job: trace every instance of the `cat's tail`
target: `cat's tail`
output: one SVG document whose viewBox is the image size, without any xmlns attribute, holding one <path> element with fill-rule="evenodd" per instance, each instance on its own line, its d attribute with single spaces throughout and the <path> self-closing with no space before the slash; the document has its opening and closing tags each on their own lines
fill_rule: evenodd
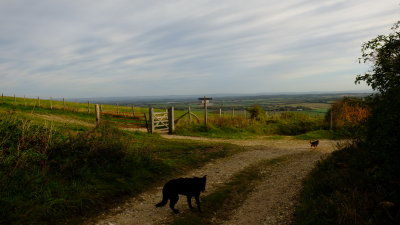
<svg viewBox="0 0 400 225">
<path fill-rule="evenodd" d="M 162 207 L 166 205 L 168 201 L 168 199 L 166 195 L 164 194 L 163 193 L 163 197 L 162 201 L 155 205 L 157 207 Z"/>
</svg>

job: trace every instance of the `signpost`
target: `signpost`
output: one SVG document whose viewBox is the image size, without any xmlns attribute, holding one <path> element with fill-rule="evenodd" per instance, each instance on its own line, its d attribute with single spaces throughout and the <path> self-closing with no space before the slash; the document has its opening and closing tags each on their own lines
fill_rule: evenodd
<svg viewBox="0 0 400 225">
<path fill-rule="evenodd" d="M 205 96 L 201 98 L 198 98 L 198 100 L 201 100 L 203 105 L 204 105 L 204 124 L 206 128 L 207 126 L 207 106 L 210 100 L 211 100 L 213 99 Z"/>
</svg>

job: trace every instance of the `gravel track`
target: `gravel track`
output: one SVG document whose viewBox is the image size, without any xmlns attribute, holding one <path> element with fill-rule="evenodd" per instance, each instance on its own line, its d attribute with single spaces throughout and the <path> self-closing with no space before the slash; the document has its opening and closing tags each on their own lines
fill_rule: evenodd
<svg viewBox="0 0 400 225">
<path fill-rule="evenodd" d="M 305 176 L 310 172 L 314 165 L 321 157 L 321 153 L 311 152 L 306 152 L 306 154 L 300 154 L 290 155 L 289 159 L 271 168 L 266 168 L 263 172 L 269 175 L 260 183 L 256 187 L 250 195 L 245 201 L 242 206 L 232 212 L 231 217 L 228 221 L 225 221 L 220 224 L 227 225 L 258 224 L 261 225 L 287 225 L 292 224 L 294 216 L 295 207 L 298 200 L 298 195 L 301 188 L 301 183 Z"/>
<path fill-rule="evenodd" d="M 276 171 L 274 176 L 264 183 L 260 184 L 260 188 L 256 188 L 254 195 L 260 192 L 260 190 L 265 192 L 259 198 L 266 195 L 275 196 L 272 200 L 268 200 L 260 209 L 267 209 L 271 215 L 268 220 L 273 221 L 282 221 L 277 219 L 282 215 L 286 215 L 292 213 L 289 209 L 285 211 L 288 206 L 293 205 L 294 196 L 298 191 L 300 187 L 300 181 L 313 165 L 315 161 L 325 153 L 329 153 L 335 149 L 336 142 L 327 140 L 321 140 L 318 148 L 311 150 L 307 141 L 288 138 L 280 140 L 265 140 L 261 139 L 253 140 L 228 140 L 171 136 L 166 136 L 166 138 L 191 139 L 202 141 L 215 142 L 225 142 L 243 146 L 247 150 L 226 158 L 213 160 L 201 168 L 189 171 L 181 177 L 190 177 L 207 175 L 207 184 L 206 191 L 201 195 L 206 195 L 213 192 L 218 185 L 226 182 L 236 173 L 242 170 L 246 167 L 262 160 L 271 159 L 285 155 L 296 153 L 314 151 L 313 157 L 290 161 L 290 166 L 282 165 L 280 169 Z M 174 216 L 168 206 L 156 209 L 154 205 L 160 201 L 162 197 L 161 192 L 163 186 L 160 186 L 149 190 L 133 198 L 95 218 L 92 218 L 83 223 L 86 225 L 124 225 L 139 224 L 143 225 L 158 224 L 163 224 L 163 221 L 170 219 Z M 253 204 L 246 201 L 243 206 L 233 213 L 232 221 L 228 221 L 228 224 L 233 224 L 233 221 L 240 221 L 238 217 L 249 217 L 247 212 L 250 208 L 246 209 L 246 204 Z M 189 210 L 184 196 L 183 196 L 175 207 L 183 213 Z M 277 207 L 276 203 L 280 206 L 278 211 L 268 210 Z M 273 177 L 277 178 L 285 176 L 284 180 L 273 180 Z M 256 205 L 250 209 L 257 214 Z M 234 224 L 248 224 L 249 222 L 244 222 Z M 258 199 L 252 195 L 248 200 L 253 198 Z M 281 224 L 279 223 L 264 223 L 267 224 Z M 264 224 L 256 222 L 251 224 Z M 282 195 L 282 193 L 288 193 L 288 195 Z"/>
</svg>

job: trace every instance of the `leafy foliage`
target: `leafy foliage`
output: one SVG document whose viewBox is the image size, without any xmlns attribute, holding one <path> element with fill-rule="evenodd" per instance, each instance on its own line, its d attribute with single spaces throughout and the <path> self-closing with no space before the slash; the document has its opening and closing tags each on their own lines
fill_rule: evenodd
<svg viewBox="0 0 400 225">
<path fill-rule="evenodd" d="M 377 148 L 381 149 L 388 152 L 400 152 L 396 150 L 399 143 L 400 131 L 400 43 L 400 20 L 392 28 L 393 32 L 388 35 L 381 35 L 364 44 L 362 48 L 364 62 L 369 61 L 374 63 L 371 72 L 361 76 L 358 76 L 356 82 L 364 81 L 368 84 L 375 90 L 380 91 L 369 101 L 372 108 L 372 115 L 368 122 L 368 131 L 367 140 Z"/>
<path fill-rule="evenodd" d="M 390 94 L 393 92 L 398 92 L 400 85 L 400 20 L 391 28 L 393 32 L 388 35 L 381 35 L 367 42 L 362 45 L 362 57 L 359 61 L 363 60 L 364 63 L 369 62 L 373 63 L 371 71 L 363 75 L 358 75 L 356 79 L 356 83 L 360 83 L 360 81 L 364 81 L 374 89 L 385 95 Z"/>
<path fill-rule="evenodd" d="M 363 127 L 370 113 L 370 108 L 365 100 L 360 98 L 349 97 L 345 97 L 342 99 L 332 104 L 332 105 L 325 117 L 325 122 L 328 124 L 332 123 L 332 129 L 346 137 L 355 138 L 360 136 L 360 132 L 364 131 Z"/>
</svg>

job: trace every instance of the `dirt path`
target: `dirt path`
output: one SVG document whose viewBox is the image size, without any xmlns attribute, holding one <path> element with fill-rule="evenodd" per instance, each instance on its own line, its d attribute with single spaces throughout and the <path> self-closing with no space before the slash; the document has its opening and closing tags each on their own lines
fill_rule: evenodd
<svg viewBox="0 0 400 225">
<path fill-rule="evenodd" d="M 250 165 L 266 159 L 270 159 L 281 156 L 301 152 L 305 152 L 310 150 L 309 144 L 305 141 L 286 138 L 282 140 L 213 140 L 201 138 L 194 138 L 203 141 L 218 141 L 234 143 L 245 147 L 247 151 L 241 152 L 230 157 L 211 161 L 201 168 L 191 171 L 181 177 L 203 176 L 207 174 L 207 185 L 205 195 L 212 193 L 219 184 L 227 182 L 232 175 L 240 171 Z M 149 190 L 113 209 L 96 218 L 93 218 L 83 223 L 89 225 L 95 224 L 104 225 L 118 225 L 139 224 L 143 225 L 150 224 L 161 224 L 165 219 L 173 217 L 173 215 L 168 207 L 159 208 L 155 208 L 154 204 L 158 203 L 161 199 L 161 192 L 162 186 Z M 298 168 L 301 164 L 306 164 L 311 167 L 313 163 L 321 154 L 315 154 L 316 159 L 308 160 L 298 164 L 294 164 L 286 170 L 284 174 L 289 174 L 296 173 L 303 170 Z M 317 150 L 312 150 L 321 153 L 327 153 L 332 151 L 335 146 L 335 142 L 326 140 L 322 140 Z M 186 201 L 181 199 L 176 206 L 184 214 L 187 210 Z M 269 186 L 271 193 L 279 189 L 281 184 L 277 183 Z M 168 136 L 168 138 L 182 138 L 186 139 L 187 137 Z M 293 177 L 287 177 L 287 180 L 293 180 Z M 289 199 L 283 201 L 292 201 L 289 195 Z M 249 223 L 253 225 L 258 223 Z M 234 214 L 239 214 L 239 211 Z"/>
<path fill-rule="evenodd" d="M 290 155 L 288 160 L 283 163 L 271 168 L 266 168 L 264 172 L 269 175 L 259 184 L 257 186 L 245 201 L 242 206 L 232 212 L 230 219 L 219 224 L 228 225 L 259 224 L 268 225 L 287 225 L 292 224 L 296 204 L 298 200 L 298 196 L 302 180 L 311 170 L 316 161 L 320 160 L 321 154 L 313 152 L 307 152 L 307 154 L 302 154 Z"/>
</svg>

